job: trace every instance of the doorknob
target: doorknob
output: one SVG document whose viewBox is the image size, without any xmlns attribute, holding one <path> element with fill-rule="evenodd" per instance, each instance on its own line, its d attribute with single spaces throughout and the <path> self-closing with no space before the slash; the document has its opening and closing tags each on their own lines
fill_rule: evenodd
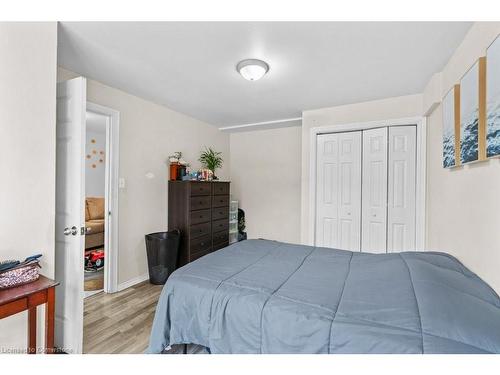
<svg viewBox="0 0 500 375">
<path fill-rule="evenodd" d="M 68 228 L 69 227 L 64 228 L 63 234 L 67 236 L 71 234 L 72 235 L 77 235 L 78 231 L 77 227 L 76 226 L 72 226 L 74 227 Z"/>
<path fill-rule="evenodd" d="M 83 235 L 84 235 L 90 232 L 92 228 L 90 227 L 83 227 L 83 225 L 80 229 L 80 234 Z"/>
</svg>

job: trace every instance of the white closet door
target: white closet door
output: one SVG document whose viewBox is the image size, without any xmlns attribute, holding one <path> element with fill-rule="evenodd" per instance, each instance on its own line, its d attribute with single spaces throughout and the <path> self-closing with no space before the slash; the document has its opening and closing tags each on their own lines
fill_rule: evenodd
<svg viewBox="0 0 500 375">
<path fill-rule="evenodd" d="M 338 237 L 338 143 L 338 134 L 317 135 L 317 170 L 316 193 L 316 231 L 315 240 L 316 246 L 329 247 L 337 248 L 339 244 Z"/>
<path fill-rule="evenodd" d="M 361 132 L 351 132 L 347 133 L 338 133 L 339 157 L 339 176 L 338 180 L 339 200 L 339 248 L 354 251 L 360 251 L 361 241 Z"/>
<path fill-rule="evenodd" d="M 365 252 L 380 253 L 385 253 L 387 250 L 387 147 L 388 129 L 386 127 L 363 131 L 362 194 L 362 242 L 361 251 Z"/>
<path fill-rule="evenodd" d="M 415 227 L 416 167 L 416 126 L 397 126 L 389 128 L 389 151 L 388 180 L 389 184 L 388 189 L 388 232 L 387 251 L 391 252 L 408 251 L 415 250 Z"/>
<path fill-rule="evenodd" d="M 361 229 L 360 221 L 361 217 L 361 132 L 351 132 L 321 135 L 317 136 L 317 173 L 316 196 L 316 236 L 315 240 L 316 246 L 322 246 L 356 251 L 360 251 Z"/>
</svg>

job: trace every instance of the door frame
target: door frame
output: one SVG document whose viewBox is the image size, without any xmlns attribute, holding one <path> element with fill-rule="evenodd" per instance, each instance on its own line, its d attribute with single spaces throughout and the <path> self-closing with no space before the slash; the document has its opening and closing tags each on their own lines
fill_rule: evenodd
<svg viewBox="0 0 500 375">
<path fill-rule="evenodd" d="M 316 217 L 316 200 L 317 136 L 323 134 L 337 133 L 341 132 L 358 131 L 382 127 L 403 126 L 416 126 L 417 135 L 416 154 L 416 226 L 415 230 L 416 236 L 416 251 L 423 251 L 425 246 L 426 228 L 426 121 L 426 117 L 409 117 L 402 118 L 373 121 L 314 127 L 310 129 L 309 166 L 309 233 L 308 244 L 315 247 Z"/>
<path fill-rule="evenodd" d="M 87 101 L 87 111 L 106 116 L 106 150 L 105 167 L 106 171 L 105 176 L 105 238 L 104 293 L 113 293 L 118 291 L 118 267 L 119 235 L 119 132 L 120 112 L 111 108 L 107 107 Z"/>
</svg>

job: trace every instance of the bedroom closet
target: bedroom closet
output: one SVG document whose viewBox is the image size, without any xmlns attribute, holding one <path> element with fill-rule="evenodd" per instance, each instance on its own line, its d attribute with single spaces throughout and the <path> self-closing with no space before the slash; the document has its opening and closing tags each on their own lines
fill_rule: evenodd
<svg viewBox="0 0 500 375">
<path fill-rule="evenodd" d="M 355 251 L 380 253 L 416 250 L 416 143 L 417 139 L 416 126 L 389 126 L 357 131 L 323 134 L 317 134 L 316 157 L 316 200 L 315 245 Z"/>
</svg>

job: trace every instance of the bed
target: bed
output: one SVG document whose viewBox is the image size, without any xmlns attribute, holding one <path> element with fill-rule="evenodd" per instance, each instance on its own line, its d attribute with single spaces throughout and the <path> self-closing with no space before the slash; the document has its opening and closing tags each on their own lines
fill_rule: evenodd
<svg viewBox="0 0 500 375">
<path fill-rule="evenodd" d="M 203 257 L 177 270 L 171 275 L 162 291 L 157 307 L 147 353 L 162 353 L 175 344 L 196 344 L 207 348 L 212 353 L 500 353 L 500 301 L 498 296 L 489 286 L 451 255 L 435 252 L 410 252 L 387 254 L 371 254 L 290 244 L 266 240 L 246 240 L 230 246 Z"/>
</svg>

